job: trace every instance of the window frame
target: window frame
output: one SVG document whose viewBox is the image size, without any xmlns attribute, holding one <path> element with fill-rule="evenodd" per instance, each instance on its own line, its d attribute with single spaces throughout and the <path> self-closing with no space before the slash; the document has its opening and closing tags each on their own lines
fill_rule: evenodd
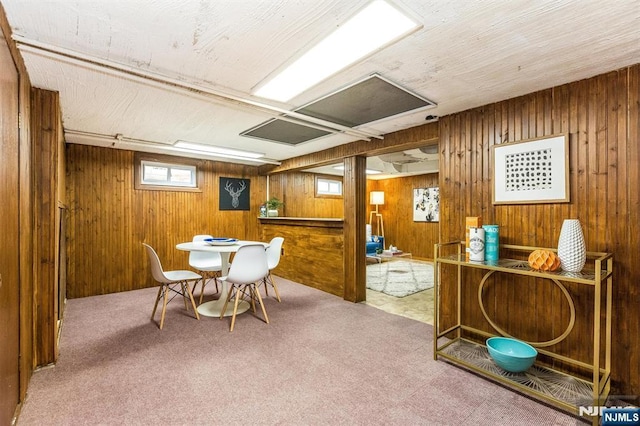
<svg viewBox="0 0 640 426">
<path fill-rule="evenodd" d="M 199 160 L 164 155 L 135 152 L 134 157 L 134 189 L 139 190 L 191 192 L 203 192 L 200 187 L 203 180 L 202 164 Z M 177 168 L 195 168 L 194 176 L 195 186 L 155 184 L 150 184 L 142 182 L 143 176 L 143 163 L 153 163 L 170 168 L 174 166 Z"/>
<path fill-rule="evenodd" d="M 339 199 L 343 198 L 344 190 L 344 185 L 342 177 L 338 176 L 328 175 L 320 175 L 316 174 L 314 180 L 314 194 L 315 198 L 328 198 Z M 340 194 L 319 193 L 319 180 L 334 182 L 338 182 L 340 186 Z"/>
</svg>

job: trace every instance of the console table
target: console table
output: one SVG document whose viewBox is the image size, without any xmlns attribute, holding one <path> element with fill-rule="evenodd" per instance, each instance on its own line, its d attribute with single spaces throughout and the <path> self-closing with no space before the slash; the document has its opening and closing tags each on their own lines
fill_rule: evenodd
<svg viewBox="0 0 640 426">
<path fill-rule="evenodd" d="M 611 345 L 611 321 L 613 254 L 588 251 L 586 267 L 578 273 L 563 272 L 544 272 L 531 269 L 527 260 L 511 259 L 500 259 L 494 262 L 477 262 L 465 260 L 464 242 L 452 242 L 434 245 L 434 278 L 435 282 L 434 297 L 435 302 L 434 319 L 434 359 L 442 358 L 575 414 L 581 414 L 579 407 L 585 405 L 603 406 L 610 392 Z M 467 335 L 474 334 L 487 338 L 497 335 L 463 324 L 460 306 L 463 285 L 469 285 L 461 280 L 462 268 L 474 268 L 485 272 L 478 286 L 478 302 L 485 318 L 498 335 L 510 336 L 488 316 L 482 300 L 483 289 L 487 279 L 495 273 L 518 275 L 550 280 L 558 286 L 569 303 L 571 317 L 566 330 L 554 339 L 542 342 L 526 342 L 537 348 L 538 352 L 552 359 L 561 361 L 576 368 L 592 372 L 590 380 L 543 365 L 537 361 L 526 373 L 509 373 L 496 366 L 492 361 L 484 344 L 469 339 Z M 593 313 L 594 317 L 592 340 L 593 344 L 592 362 L 587 363 L 544 349 L 564 340 L 570 333 L 576 320 L 574 301 L 565 284 L 574 283 L 592 288 L 594 295 Z M 453 326 L 441 331 L 439 317 L 439 293 L 444 286 L 456 286 L 458 298 L 457 318 Z M 514 245 L 501 245 L 501 250 L 507 251 L 516 257 L 526 259 L 529 253 L 540 248 Z M 457 269 L 457 279 L 441 280 L 440 267 L 445 264 L 455 265 Z M 593 425 L 598 425 L 598 416 L 592 416 Z M 601 325 L 601 315 L 604 315 L 604 331 Z M 603 335 L 605 344 L 601 345 Z"/>
</svg>

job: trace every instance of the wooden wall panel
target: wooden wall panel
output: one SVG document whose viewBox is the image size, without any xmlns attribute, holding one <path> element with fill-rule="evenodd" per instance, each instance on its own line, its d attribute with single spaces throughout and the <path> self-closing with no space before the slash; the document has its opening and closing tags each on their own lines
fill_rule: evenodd
<svg viewBox="0 0 640 426">
<path fill-rule="evenodd" d="M 20 286 L 20 265 L 19 200 L 18 196 L 20 171 L 19 164 L 19 101 L 20 91 L 19 74 L 14 62 L 2 29 L 0 29 L 0 198 L 0 245 L 2 249 L 0 253 L 0 325 L 0 396 L 0 424 L 10 424 L 20 397 L 19 358 L 20 352 L 20 302 L 19 298 Z"/>
<path fill-rule="evenodd" d="M 383 215 L 385 234 L 385 244 L 387 248 L 391 244 L 406 252 L 411 252 L 414 257 L 425 259 L 432 259 L 434 244 L 439 241 L 439 232 L 440 222 L 413 222 L 413 188 L 439 187 L 438 173 L 429 174 L 381 180 L 367 180 L 366 200 L 367 210 L 367 223 L 369 219 L 369 212 L 376 207 L 369 205 L 369 193 L 373 190 L 381 190 L 385 192 L 385 204 L 380 206 L 378 211 Z M 374 218 L 373 227 L 373 232 L 376 233 L 376 223 Z M 441 221 L 446 220 L 441 211 Z"/>
<path fill-rule="evenodd" d="M 366 247 L 363 243 L 366 239 L 366 226 L 363 226 L 363 220 L 366 210 L 366 157 L 356 156 L 345 160 L 344 165 L 344 208 L 345 212 L 344 229 L 344 248 L 343 253 L 344 261 L 344 299 L 353 302 L 366 301 L 366 267 L 365 263 Z"/>
<path fill-rule="evenodd" d="M 35 365 L 34 356 L 34 272 L 33 239 L 34 235 L 32 178 L 33 168 L 32 162 L 30 121 L 30 106 L 31 86 L 24 62 L 15 44 L 11 39 L 11 30 L 3 8 L 0 3 L 0 30 L 9 49 L 19 77 L 19 98 L 18 105 L 13 105 L 14 110 L 20 117 L 19 133 L 18 138 L 11 141 L 18 143 L 18 163 L 10 163 L 7 157 L 3 156 L 3 162 L 12 167 L 14 171 L 18 173 L 19 237 L 17 252 L 19 256 L 19 300 L 15 301 L 19 314 L 20 327 L 19 388 L 19 401 L 23 401 L 26 395 L 27 388 Z M 7 77 L 11 74 L 4 70 L 0 74 Z M 9 380 L 3 372 L 0 380 Z M 14 232 L 8 228 L 1 228 L 8 232 Z M 11 198 L 15 198 L 15 192 L 12 191 Z M 8 91 L 2 90 L 2 94 L 6 95 Z M 7 143 L 11 138 L 3 138 Z"/>
<path fill-rule="evenodd" d="M 35 344 L 34 329 L 34 271 L 35 267 L 33 247 L 34 239 L 34 215 L 33 172 L 34 166 L 32 160 L 31 121 L 30 115 L 31 107 L 30 99 L 31 85 L 23 63 L 19 60 L 20 66 L 20 115 L 22 119 L 20 130 L 20 150 L 19 154 L 20 162 L 19 166 L 20 180 L 19 186 L 20 212 L 20 348 L 20 401 L 24 400 L 30 379 L 35 365 L 34 348 Z M 15 57 L 19 57 L 16 51 Z"/>
<path fill-rule="evenodd" d="M 466 216 L 482 215 L 484 223 L 497 223 L 500 227 L 500 243 L 549 247 L 556 247 L 563 219 L 576 218 L 581 221 L 588 251 L 614 252 L 614 286 L 613 365 L 612 372 L 614 392 L 625 394 L 640 394 L 640 332 L 637 319 L 640 314 L 640 288 L 640 272 L 636 266 L 639 246 L 640 218 L 638 169 L 640 121 L 640 64 L 596 77 L 445 117 L 440 119 L 441 149 L 440 187 L 442 215 L 447 219 L 440 222 L 442 242 L 464 239 L 464 221 Z M 565 133 L 569 135 L 570 192 L 571 202 L 562 204 L 491 205 L 492 182 L 491 145 Z M 522 338 L 532 340 L 560 334 L 568 322 L 568 309 L 560 293 L 545 281 L 525 280 L 517 283 L 501 278 L 492 283 L 487 302 L 500 325 Z M 567 340 L 551 349 L 588 361 L 592 355 L 588 337 L 591 333 L 593 296 L 590 287 L 573 285 L 568 289 L 576 299 L 579 321 Z M 465 276 L 463 311 L 464 320 L 479 328 L 492 331 L 477 307 L 477 276 Z M 443 293 L 443 319 L 450 320 L 455 308 L 455 293 Z M 444 277 L 453 273 L 445 267 Z"/>
<path fill-rule="evenodd" d="M 155 285 L 151 277 L 142 241 L 152 245 L 158 253 L 165 269 L 183 269 L 188 267 L 188 253 L 179 251 L 174 247 L 178 243 L 191 240 L 195 234 L 207 234 L 253 240 L 259 238 L 259 206 L 266 198 L 266 177 L 257 177 L 257 167 L 207 161 L 199 163 L 205 175 L 200 192 L 134 190 L 134 154 L 130 151 L 75 145 L 67 145 L 67 195 L 69 202 L 69 220 L 67 230 L 67 290 L 69 298 L 81 297 L 137 289 Z M 219 211 L 219 177 L 250 178 L 251 204 L 249 211 Z"/>
<path fill-rule="evenodd" d="M 305 222 L 283 219 L 261 219 L 262 225 L 262 241 L 268 241 L 277 236 L 284 237 L 283 247 L 284 253 L 278 266 L 274 271 L 276 275 L 344 298 L 344 285 L 343 252 L 344 242 L 342 222 L 329 223 L 320 221 L 316 222 Z"/>
<path fill-rule="evenodd" d="M 285 203 L 284 207 L 280 210 L 280 216 L 296 217 L 301 218 L 305 217 L 322 218 L 344 218 L 344 202 L 343 198 L 315 197 L 315 178 L 318 174 L 306 172 L 285 172 L 268 176 L 270 197 L 275 196 Z M 342 176 L 324 176 L 335 179 L 342 180 Z"/>
<path fill-rule="evenodd" d="M 385 204 L 378 209 L 383 215 L 387 241 L 404 250 L 409 251 L 416 257 L 427 259 L 433 258 L 433 245 L 438 241 L 439 229 L 439 223 L 413 222 L 413 188 L 438 187 L 438 173 L 381 180 L 367 180 L 367 187 L 365 196 L 366 216 L 364 221 L 368 222 L 368 216 L 372 207 L 368 203 L 368 195 L 371 190 L 385 190 Z M 314 191 L 314 173 L 289 172 L 270 175 L 270 194 L 279 198 L 286 203 L 280 215 L 290 217 L 343 218 L 344 202 L 343 198 L 316 198 Z"/>
<path fill-rule="evenodd" d="M 37 166 L 34 172 L 34 192 L 37 202 L 34 206 L 34 216 L 36 233 L 34 243 L 35 274 L 34 278 L 35 310 L 35 365 L 44 365 L 55 362 L 57 357 L 58 315 L 57 309 L 58 293 L 58 255 L 59 241 L 58 228 L 59 224 L 58 199 L 60 143 L 62 136 L 58 93 L 39 89 L 31 89 L 31 121 L 33 144 L 33 161 Z"/>
</svg>

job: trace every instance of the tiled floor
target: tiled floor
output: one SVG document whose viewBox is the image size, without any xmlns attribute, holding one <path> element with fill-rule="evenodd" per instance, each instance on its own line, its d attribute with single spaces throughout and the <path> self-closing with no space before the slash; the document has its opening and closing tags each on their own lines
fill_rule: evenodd
<svg viewBox="0 0 640 426">
<path fill-rule="evenodd" d="M 434 306 L 434 289 L 432 288 L 404 297 L 396 297 L 388 295 L 368 289 L 366 295 L 367 299 L 365 303 L 390 313 L 396 314 L 430 324 L 433 324 Z"/>
</svg>

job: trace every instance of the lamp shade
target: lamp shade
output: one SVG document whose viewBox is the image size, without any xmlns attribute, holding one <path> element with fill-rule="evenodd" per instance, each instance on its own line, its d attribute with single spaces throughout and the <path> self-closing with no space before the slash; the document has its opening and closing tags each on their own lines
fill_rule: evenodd
<svg viewBox="0 0 640 426">
<path fill-rule="evenodd" d="M 384 205 L 384 192 L 382 191 L 371 191 L 370 194 L 370 204 L 375 205 Z"/>
</svg>

